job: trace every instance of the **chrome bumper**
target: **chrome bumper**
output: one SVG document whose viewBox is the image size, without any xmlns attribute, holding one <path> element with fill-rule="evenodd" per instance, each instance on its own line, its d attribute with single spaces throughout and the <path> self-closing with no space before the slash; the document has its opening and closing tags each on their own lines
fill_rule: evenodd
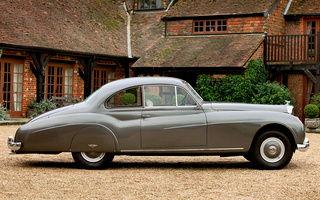
<svg viewBox="0 0 320 200">
<path fill-rule="evenodd" d="M 8 143 L 7 141 L 8 147 L 11 151 L 8 153 L 12 154 L 16 152 L 15 151 L 19 150 L 21 147 L 22 146 L 21 142 L 14 142 L 13 136 L 9 136 L 11 137 L 8 137 Z"/>
<path fill-rule="evenodd" d="M 297 149 L 300 151 L 304 152 L 308 150 L 309 146 L 309 139 L 306 137 L 305 136 L 304 142 L 301 144 L 297 144 Z"/>
</svg>

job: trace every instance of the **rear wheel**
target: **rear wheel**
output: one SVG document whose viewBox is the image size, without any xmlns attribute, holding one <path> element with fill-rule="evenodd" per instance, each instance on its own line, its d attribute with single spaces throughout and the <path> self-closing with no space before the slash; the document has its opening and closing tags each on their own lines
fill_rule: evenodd
<svg viewBox="0 0 320 200">
<path fill-rule="evenodd" d="M 280 169 L 286 166 L 290 161 L 293 155 L 293 149 L 290 141 L 288 137 L 283 133 L 275 130 L 270 130 L 272 131 L 267 131 L 260 135 L 255 142 L 251 151 L 251 156 L 252 160 L 259 168 L 264 169 Z"/>
<path fill-rule="evenodd" d="M 97 169 L 106 168 L 109 163 L 113 161 L 114 156 L 115 155 L 102 152 L 72 152 L 72 156 L 75 162 L 85 168 Z"/>
</svg>

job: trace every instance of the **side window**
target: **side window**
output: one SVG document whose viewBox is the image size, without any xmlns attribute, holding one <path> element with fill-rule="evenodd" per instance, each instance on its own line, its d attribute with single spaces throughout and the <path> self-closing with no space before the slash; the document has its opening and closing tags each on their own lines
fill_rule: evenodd
<svg viewBox="0 0 320 200">
<path fill-rule="evenodd" d="M 192 98 L 185 90 L 181 88 L 177 88 L 177 102 L 178 106 L 189 106 L 196 105 L 196 103 Z"/>
<path fill-rule="evenodd" d="M 142 101 L 141 99 L 142 95 L 141 91 L 141 87 L 136 87 L 134 88 L 126 89 L 119 92 L 115 94 L 110 98 L 106 100 L 105 105 L 106 108 L 133 107 L 142 106 Z"/>
<path fill-rule="evenodd" d="M 149 107 L 152 106 L 174 106 L 176 105 L 174 100 L 175 96 L 175 87 L 173 86 L 144 86 L 145 98 L 145 106 Z"/>
<path fill-rule="evenodd" d="M 145 101 L 145 105 L 146 107 L 157 106 L 185 106 L 196 105 L 196 103 L 192 98 L 184 89 L 173 86 L 144 86 Z"/>
</svg>

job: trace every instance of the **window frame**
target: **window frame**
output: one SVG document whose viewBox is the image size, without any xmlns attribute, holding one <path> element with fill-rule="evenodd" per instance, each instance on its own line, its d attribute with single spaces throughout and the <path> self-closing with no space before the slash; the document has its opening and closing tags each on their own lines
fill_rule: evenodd
<svg viewBox="0 0 320 200">
<path fill-rule="evenodd" d="M 152 8 L 152 4 L 151 6 L 152 0 L 142 0 L 138 0 L 137 3 L 137 9 L 138 11 L 153 10 L 158 10 L 162 9 L 162 0 L 158 0 L 154 0 L 155 4 L 155 8 Z M 147 3 L 148 7 L 146 9 L 145 6 Z M 143 1 L 143 4 L 145 5 L 141 5 L 142 1 Z M 149 1 L 149 3 L 146 2 Z M 157 1 L 161 1 L 159 2 Z M 160 5 L 158 4 L 160 3 Z"/>
<path fill-rule="evenodd" d="M 205 34 L 220 34 L 227 33 L 228 31 L 228 20 L 226 19 L 212 19 L 208 20 L 208 19 L 206 20 L 193 20 L 193 24 L 192 31 L 193 34 L 200 34 L 198 35 Z M 207 28 L 214 29 L 213 31 L 207 31 Z M 199 31 L 195 31 L 196 28 L 201 29 L 204 31 L 197 30 Z M 222 30 L 218 31 L 220 27 Z M 223 26 L 224 28 L 225 26 L 225 30 L 223 30 Z M 200 23 L 197 25 L 195 24 Z M 199 24 L 202 23 L 202 25 Z M 221 23 L 223 24 L 218 24 Z M 224 23 L 225 21 L 225 25 Z"/>
<path fill-rule="evenodd" d="M 74 88 L 73 82 L 74 78 L 74 74 L 73 72 L 74 66 L 70 64 L 60 63 L 51 62 L 50 64 L 49 62 L 46 68 L 44 81 L 43 86 L 43 93 L 44 97 L 48 99 L 54 97 L 52 96 L 63 97 L 72 97 Z M 66 85 L 66 79 L 70 79 L 71 78 L 72 80 L 72 85 Z M 66 70 L 68 70 L 72 71 L 71 76 L 66 76 Z M 58 86 L 61 87 L 61 91 L 57 93 L 56 89 Z M 48 74 L 52 72 L 48 70 L 52 68 L 53 68 L 54 74 Z M 61 74 L 57 74 L 57 73 L 60 68 L 61 70 Z M 66 91 L 66 87 L 70 87 L 72 88 L 67 90 L 69 91 Z M 60 78 L 59 82 L 57 79 Z M 54 81 L 53 82 L 53 83 L 50 82 Z M 50 87 L 51 89 L 48 88 Z M 53 91 L 50 90 L 52 89 Z"/>
<path fill-rule="evenodd" d="M 114 109 L 120 109 L 137 108 L 142 108 L 144 104 L 143 101 L 143 86 L 141 85 L 136 85 L 138 86 L 134 86 L 122 89 L 112 94 L 108 97 L 107 98 L 104 102 L 104 106 L 107 110 Z M 132 105 L 126 106 L 128 105 L 122 106 L 117 106 L 109 107 L 108 105 L 108 101 L 116 95 L 123 91 L 126 91 L 132 89 L 137 89 L 135 88 L 140 88 L 140 92 L 141 98 L 140 96 L 141 105 Z M 138 103 L 138 98 L 137 101 Z"/>
<path fill-rule="evenodd" d="M 103 67 L 97 66 L 99 67 L 95 67 L 92 73 L 92 84 L 91 88 L 92 92 L 96 91 L 97 90 L 102 86 L 105 84 L 109 83 L 115 80 L 115 68 L 111 67 Z M 102 77 L 102 72 L 105 73 L 106 73 L 106 76 L 104 80 Z M 111 78 L 109 77 L 110 73 L 113 73 L 113 77 Z M 98 72 L 99 73 L 99 77 L 95 77 L 95 76 Z M 103 82 L 105 79 L 105 83 Z"/>
</svg>

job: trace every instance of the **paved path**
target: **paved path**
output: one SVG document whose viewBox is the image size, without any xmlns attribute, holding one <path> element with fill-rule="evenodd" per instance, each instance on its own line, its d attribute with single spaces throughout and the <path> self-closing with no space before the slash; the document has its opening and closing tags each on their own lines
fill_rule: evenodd
<svg viewBox="0 0 320 200">
<path fill-rule="evenodd" d="M 29 118 L 12 118 L 9 120 L 0 121 L 0 126 L 9 125 L 21 125 L 26 123 L 31 119 Z"/>
</svg>

